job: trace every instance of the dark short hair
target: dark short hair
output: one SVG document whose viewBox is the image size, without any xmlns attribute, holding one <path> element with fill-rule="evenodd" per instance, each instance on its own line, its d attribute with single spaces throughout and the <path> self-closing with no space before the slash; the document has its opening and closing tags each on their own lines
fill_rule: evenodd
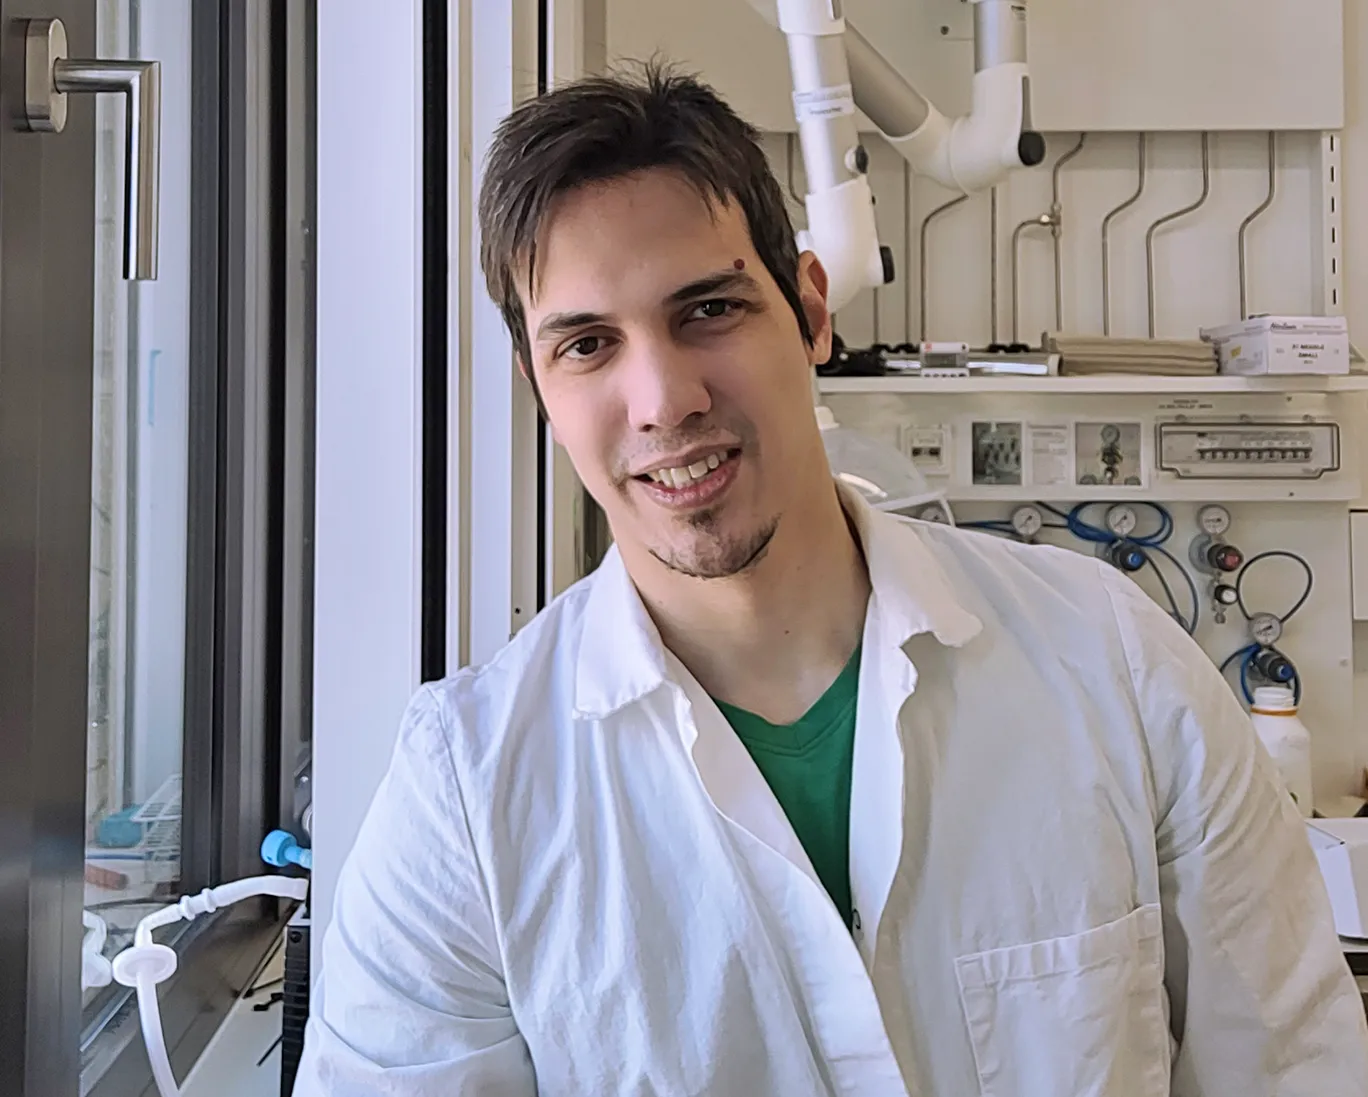
<svg viewBox="0 0 1368 1097">
<path fill-rule="evenodd" d="M 794 312 L 803 338 L 811 345 L 815 339 L 798 291 L 798 250 L 783 194 L 760 146 L 758 131 L 739 117 L 714 90 L 696 77 L 655 60 L 613 73 L 574 81 L 519 106 L 500 124 L 487 157 L 479 203 L 482 266 L 489 293 L 501 311 L 516 348 L 531 376 L 530 340 L 518 287 L 520 278 L 530 292 L 535 283 L 538 242 L 555 197 L 580 186 L 657 168 L 678 170 L 710 204 L 740 205 L 756 252 Z"/>
</svg>

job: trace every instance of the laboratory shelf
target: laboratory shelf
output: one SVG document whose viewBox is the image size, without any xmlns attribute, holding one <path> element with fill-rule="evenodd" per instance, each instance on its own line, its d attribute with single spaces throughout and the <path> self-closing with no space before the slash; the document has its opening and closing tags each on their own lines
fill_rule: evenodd
<svg viewBox="0 0 1368 1097">
<path fill-rule="evenodd" d="M 825 395 L 877 394 L 882 395 L 948 395 L 965 396 L 978 394 L 1067 395 L 1287 394 L 1331 394 L 1368 392 L 1368 372 L 1329 376 L 1268 376 L 1250 377 L 1221 375 L 1199 376 L 1119 375 L 1053 376 L 948 376 L 930 377 L 888 375 L 873 377 L 819 377 L 819 391 Z"/>
</svg>

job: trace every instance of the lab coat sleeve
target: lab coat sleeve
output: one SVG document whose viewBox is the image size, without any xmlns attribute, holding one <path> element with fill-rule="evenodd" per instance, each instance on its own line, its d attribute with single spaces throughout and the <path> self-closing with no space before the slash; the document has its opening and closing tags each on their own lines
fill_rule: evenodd
<svg viewBox="0 0 1368 1097">
<path fill-rule="evenodd" d="M 1327 893 L 1302 822 L 1235 694 L 1197 644 L 1129 579 L 1104 567 L 1150 756 L 1165 943 L 1165 975 L 1176 1047 L 1172 1089 L 1174 1097 L 1319 1097 L 1368 1094 L 1368 1030 L 1364 1009 L 1335 933 Z"/>
<path fill-rule="evenodd" d="M 478 865 L 451 756 L 449 731 L 439 699 L 426 688 L 409 705 L 391 762 L 340 875 L 332 917 L 324 935 L 321 973 L 315 989 L 294 1096 L 308 1097 L 532 1097 L 537 1092 L 530 1057 L 512 1015 L 502 976 L 489 902 Z"/>
</svg>

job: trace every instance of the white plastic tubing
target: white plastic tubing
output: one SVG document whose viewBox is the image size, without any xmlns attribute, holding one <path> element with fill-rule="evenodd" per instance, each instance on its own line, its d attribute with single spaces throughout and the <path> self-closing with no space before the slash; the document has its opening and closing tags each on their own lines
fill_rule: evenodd
<svg viewBox="0 0 1368 1097">
<path fill-rule="evenodd" d="M 875 119 L 907 111 L 926 116 L 914 132 L 884 132 L 884 136 L 910 163 L 913 169 L 946 187 L 971 192 L 987 188 L 1022 166 L 1017 144 L 1029 118 L 1025 0 L 972 0 L 975 10 L 976 61 L 971 112 L 961 118 L 948 119 L 904 78 L 894 80 L 901 88 L 880 81 L 864 86 L 859 80 L 847 85 L 855 104 Z M 767 21 L 790 37 L 790 54 L 804 46 L 793 37 L 831 37 L 845 35 L 846 20 L 832 15 L 831 0 L 748 0 L 752 7 Z M 800 74 L 795 73 L 795 93 L 801 96 Z M 800 113 L 800 132 L 806 147 L 809 135 L 802 130 Z"/>
<path fill-rule="evenodd" d="M 844 44 L 845 22 L 834 15 L 828 0 L 779 0 L 777 18 L 788 45 L 795 114 L 807 177 L 806 209 L 808 229 L 798 236 L 798 248 L 815 252 L 828 278 L 827 307 L 837 312 L 862 290 L 885 283 L 885 273 L 877 233 L 873 201 L 856 124 L 856 106 Z"/>
<path fill-rule="evenodd" d="M 248 898 L 266 896 L 303 900 L 308 896 L 308 879 L 279 876 L 261 876 L 242 879 L 183 898 L 180 902 L 149 914 L 138 923 L 133 945 L 113 959 L 113 977 L 119 983 L 136 989 L 141 1024 L 154 1079 L 161 1097 L 180 1097 L 180 1091 L 170 1066 L 159 1009 L 157 986 L 176 972 L 177 958 L 173 948 L 153 942 L 152 931 L 182 920 L 189 920 Z"/>
<path fill-rule="evenodd" d="M 1029 119 L 1024 0 L 975 0 L 976 66 L 971 114 L 950 120 L 879 57 L 876 64 L 883 78 L 853 79 L 845 48 L 847 25 L 832 0 L 749 0 L 752 7 L 786 35 L 793 87 L 794 108 L 808 181 L 806 202 L 808 229 L 798 237 L 799 248 L 815 252 L 828 275 L 828 307 L 835 313 L 864 289 L 883 284 L 887 276 L 879 245 L 871 190 L 860 151 L 856 120 L 857 107 L 874 119 L 914 116 L 922 121 L 911 131 L 882 133 L 917 172 L 948 188 L 969 193 L 989 188 L 1023 165 L 1018 144 Z M 859 57 L 873 63 L 867 44 Z"/>
</svg>

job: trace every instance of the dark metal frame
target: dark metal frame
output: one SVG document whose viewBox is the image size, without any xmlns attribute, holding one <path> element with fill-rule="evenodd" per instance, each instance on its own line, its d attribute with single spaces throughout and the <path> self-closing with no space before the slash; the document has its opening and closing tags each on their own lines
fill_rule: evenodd
<svg viewBox="0 0 1368 1097">
<path fill-rule="evenodd" d="M 218 336 L 219 434 L 215 513 L 218 597 L 213 625 L 215 686 L 211 728 L 215 781 L 212 824 L 219 843 L 211 870 L 214 883 L 261 871 L 258 846 L 266 830 L 278 821 L 279 713 L 270 695 L 279 654 L 278 613 L 278 561 L 271 552 L 272 519 L 280 512 L 270 482 L 275 435 L 278 339 L 273 309 L 280 269 L 271 260 L 274 219 L 268 214 L 273 170 L 269 129 L 271 80 L 270 3 L 266 0 L 238 0 L 220 5 L 221 82 L 219 148 Z"/>
<path fill-rule="evenodd" d="M 539 416 L 537 423 L 536 446 L 536 603 L 535 612 L 539 612 L 548 604 L 551 588 L 552 537 L 551 500 L 554 477 L 554 440 L 549 422 Z M 550 89 L 549 77 L 551 62 L 550 23 L 547 0 L 537 0 L 537 95 L 545 95 Z"/>
<path fill-rule="evenodd" d="M 284 46 L 284 63 L 275 66 L 278 88 L 277 101 L 284 104 L 284 123 L 276 126 L 276 162 L 283 166 L 284 200 L 278 204 L 284 261 L 279 304 L 284 323 L 282 455 L 283 485 L 281 528 L 283 562 L 281 592 L 281 740 L 280 821 L 304 839 L 298 820 L 304 804 L 311 799 L 311 750 L 313 715 L 313 573 L 316 308 L 315 304 L 316 144 L 313 77 L 316 70 L 316 0 L 288 0 L 277 8 L 278 25 L 273 38 Z"/>
<path fill-rule="evenodd" d="M 81 1020 L 80 949 L 83 894 L 87 668 L 89 635 L 94 219 L 94 104 L 73 102 L 64 134 L 19 133 L 14 119 L 23 117 L 24 18 L 41 13 L 0 0 L 0 289 L 0 644 L 0 1093 L 39 1097 L 73 1093 Z M 51 0 L 41 15 L 63 18 L 76 56 L 92 50 L 93 0 Z"/>
<path fill-rule="evenodd" d="M 304 170 L 302 252 L 311 254 L 312 155 L 289 159 L 284 89 L 293 87 L 293 106 L 311 99 L 311 85 L 285 78 L 287 8 L 300 0 L 213 0 L 192 5 L 192 225 L 189 519 L 181 886 L 187 891 L 263 870 L 256 849 L 264 832 L 287 817 L 294 753 L 282 764 L 283 739 L 296 753 L 310 723 L 312 326 L 286 327 L 286 314 L 312 315 L 311 264 L 290 283 L 283 260 L 301 252 L 280 197 L 287 172 Z M 94 222 L 94 105 L 74 101 L 63 135 L 22 135 L 11 121 L 22 114 L 23 16 L 63 17 L 76 55 L 94 53 L 95 0 L 45 0 L 37 12 L 0 0 L 0 364 L 0 931 L 0 1093 L 17 1097 L 67 1097 L 81 1090 L 82 1062 L 103 1067 L 90 1097 L 127 1097 L 152 1091 L 129 992 L 112 986 L 94 1011 L 113 1020 L 83 1037 L 80 975 L 85 835 L 86 686 L 89 625 Z M 283 926 L 274 903 L 250 904 L 192 924 L 173 940 L 182 953 L 180 972 L 161 990 L 172 1064 L 184 1075 Z M 289 54 L 311 71 L 311 48 Z"/>
<path fill-rule="evenodd" d="M 221 194 L 224 184 L 220 142 L 224 123 L 221 105 L 229 78 L 222 47 L 219 4 L 196 4 L 192 11 L 191 130 L 191 186 L 192 194 L 190 316 L 189 442 L 185 702 L 185 727 L 210 730 L 215 726 L 218 650 L 216 622 L 220 603 L 218 525 L 220 411 L 221 305 L 218 286 L 222 263 Z M 182 886 L 190 890 L 208 886 L 217 866 L 217 827 L 213 811 L 203 809 L 214 802 L 217 776 L 212 732 L 187 735 L 183 766 Z"/>
<path fill-rule="evenodd" d="M 423 250 L 422 303 L 422 460 L 420 673 L 423 681 L 442 679 L 447 672 L 448 532 L 451 503 L 448 472 L 450 356 L 449 337 L 449 216 L 451 193 L 448 166 L 450 120 L 449 101 L 449 0 L 422 0 L 422 72 L 423 88 L 422 139 L 422 246 Z"/>
</svg>

